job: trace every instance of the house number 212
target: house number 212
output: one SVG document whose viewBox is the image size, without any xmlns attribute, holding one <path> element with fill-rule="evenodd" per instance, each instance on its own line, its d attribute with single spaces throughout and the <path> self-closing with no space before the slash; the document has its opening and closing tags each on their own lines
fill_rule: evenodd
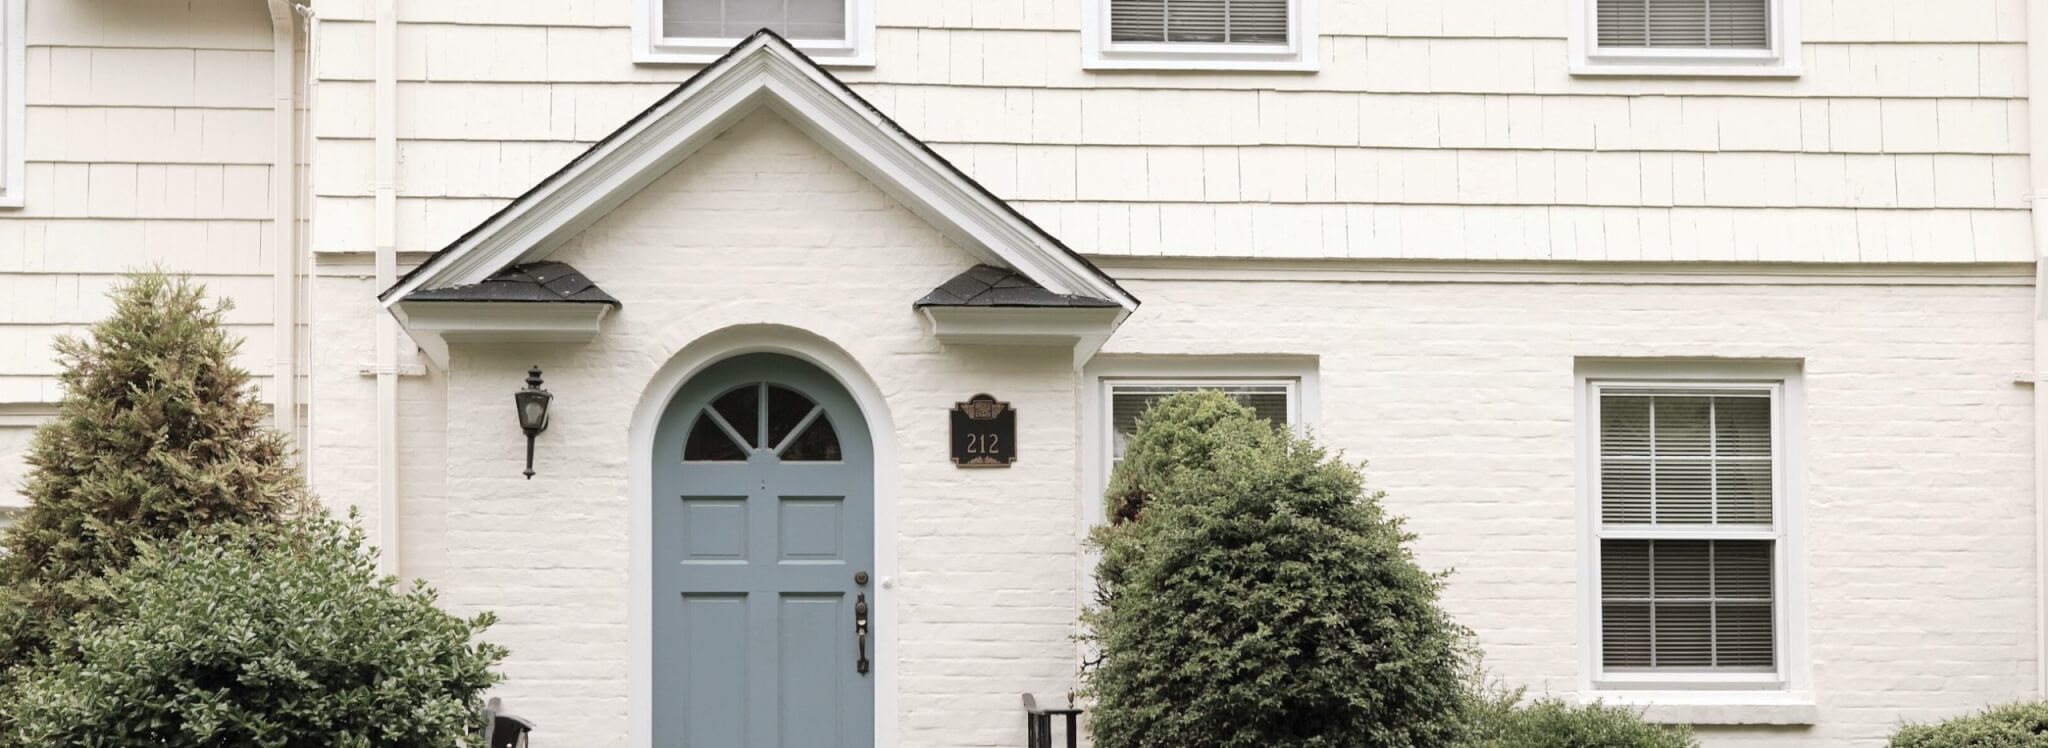
<svg viewBox="0 0 2048 748">
<path fill-rule="evenodd" d="M 960 468 L 1006 468 L 1017 460 L 1016 412 L 1008 403 L 999 401 L 987 394 L 978 394 L 966 401 L 957 403 L 950 413 L 951 437 L 951 461 Z"/>
</svg>

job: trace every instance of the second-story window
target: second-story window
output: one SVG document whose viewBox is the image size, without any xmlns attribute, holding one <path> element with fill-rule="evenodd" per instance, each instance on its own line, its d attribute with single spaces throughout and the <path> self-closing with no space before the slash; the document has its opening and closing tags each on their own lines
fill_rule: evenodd
<svg viewBox="0 0 2048 748">
<path fill-rule="evenodd" d="M 1096 69 L 1187 69 L 1314 70 L 1316 61 L 1312 21 L 1313 0 L 1084 0 L 1084 66 Z"/>
<path fill-rule="evenodd" d="M 775 31 L 822 64 L 873 65 L 874 0 L 635 0 L 642 6 L 635 20 L 636 60 L 643 62 L 703 63 L 716 59 L 743 38 L 763 28 Z"/>
<path fill-rule="evenodd" d="M 1796 0 L 1572 0 L 1575 19 L 1572 32 L 1573 72 L 1578 74 L 1671 75 L 1792 75 L 1798 72 Z"/>
</svg>

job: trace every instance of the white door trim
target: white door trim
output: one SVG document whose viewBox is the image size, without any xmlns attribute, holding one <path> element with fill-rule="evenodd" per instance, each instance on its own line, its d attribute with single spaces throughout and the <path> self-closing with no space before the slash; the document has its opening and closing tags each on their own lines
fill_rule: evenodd
<svg viewBox="0 0 2048 748">
<path fill-rule="evenodd" d="M 872 436 L 874 463 L 874 567 L 877 583 L 874 593 L 875 746 L 895 746 L 897 731 L 897 620 L 894 593 L 896 566 L 894 501 L 898 467 L 894 455 L 895 427 L 883 393 L 854 358 L 836 345 L 810 332 L 779 325 L 743 325 L 712 332 L 681 348 L 650 380 L 635 407 L 629 429 L 631 490 L 629 598 L 629 747 L 653 748 L 652 639 L 653 437 L 671 400 L 687 381 L 713 364 L 734 356 L 753 353 L 778 353 L 809 362 L 839 381 L 858 403 Z"/>
</svg>

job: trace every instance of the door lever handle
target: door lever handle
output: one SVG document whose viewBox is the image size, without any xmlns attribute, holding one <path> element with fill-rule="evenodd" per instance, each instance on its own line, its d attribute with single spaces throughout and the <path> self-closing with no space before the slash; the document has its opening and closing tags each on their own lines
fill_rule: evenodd
<svg viewBox="0 0 2048 748">
<path fill-rule="evenodd" d="M 870 671 L 870 664 L 867 654 L 867 641 L 869 633 L 869 617 L 868 604 L 863 593 L 857 595 L 857 600 L 854 609 L 858 651 L 858 657 L 856 665 L 857 672 L 864 675 Z"/>
</svg>

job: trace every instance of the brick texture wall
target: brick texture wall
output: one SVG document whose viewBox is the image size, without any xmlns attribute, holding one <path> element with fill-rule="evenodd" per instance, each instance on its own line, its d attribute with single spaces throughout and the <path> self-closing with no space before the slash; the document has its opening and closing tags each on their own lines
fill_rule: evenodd
<svg viewBox="0 0 2048 748">
<path fill-rule="evenodd" d="M 1810 728 L 1709 728 L 1708 746 L 1871 746 L 1901 720 L 1939 717 L 2026 695 L 2032 683 L 2031 394 L 2010 377 L 2029 366 L 2028 288 L 2011 285 L 1633 283 L 1621 275 L 1565 282 L 1436 283 L 1147 280 L 1127 284 L 1146 302 L 1104 355 L 1290 354 L 1319 356 L 1322 438 L 1371 463 L 1370 476 L 1417 533 L 1425 564 L 1454 569 L 1449 603 L 1485 644 L 1491 670 L 1506 681 L 1569 697 L 1580 687 L 1573 368 L 1581 357 L 1666 357 L 1800 360 L 1805 371 L 1807 440 L 1798 469 L 1806 484 L 1811 650 L 1820 723 Z M 597 341 L 582 347 L 457 346 L 446 382 L 447 444 L 408 431 L 409 444 L 447 451 L 445 481 L 420 480 L 406 501 L 446 529 L 408 534 L 408 555 L 438 582 L 455 608 L 497 610 L 505 620 L 492 636 L 515 650 L 501 695 L 544 726 L 537 746 L 623 746 L 629 719 L 629 419 L 654 371 L 701 336 L 734 326 L 772 324 L 808 330 L 844 350 L 883 397 L 897 427 L 895 512 L 899 570 L 895 592 L 898 746 L 1021 745 L 1016 692 L 1060 693 L 1073 685 L 1079 518 L 1076 378 L 1063 352 L 939 346 L 924 330 L 909 303 L 973 260 L 780 120 L 763 113 L 750 118 L 557 253 L 628 303 Z M 1027 458 L 1011 471 L 958 471 L 945 462 L 943 410 L 975 391 L 993 391 L 1020 407 Z M 546 369 L 558 416 L 542 442 L 534 481 L 519 478 L 523 448 L 505 399 L 533 363 Z"/>
</svg>

